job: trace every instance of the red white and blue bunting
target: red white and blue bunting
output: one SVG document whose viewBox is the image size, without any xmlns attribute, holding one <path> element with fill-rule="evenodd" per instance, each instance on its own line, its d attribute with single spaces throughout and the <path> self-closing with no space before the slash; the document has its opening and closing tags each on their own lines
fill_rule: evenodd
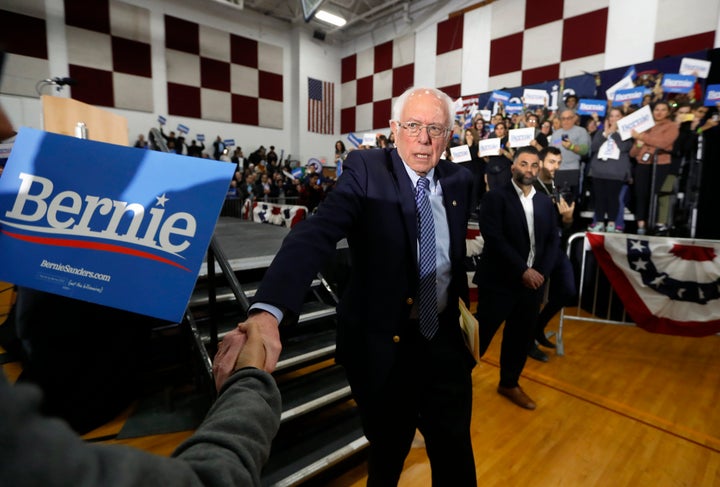
<svg viewBox="0 0 720 487">
<path fill-rule="evenodd" d="M 704 336 L 720 333 L 720 241 L 627 235 L 587 233 L 587 238 L 598 262 L 633 321 L 640 327 L 651 332 L 687 336 Z"/>
</svg>

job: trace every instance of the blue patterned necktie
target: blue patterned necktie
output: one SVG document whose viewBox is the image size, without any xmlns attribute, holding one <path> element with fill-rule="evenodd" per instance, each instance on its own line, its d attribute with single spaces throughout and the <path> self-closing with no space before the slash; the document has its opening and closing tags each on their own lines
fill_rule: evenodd
<svg viewBox="0 0 720 487">
<path fill-rule="evenodd" d="M 428 178 L 422 177 L 418 180 L 416 194 L 416 201 L 418 220 L 419 256 L 419 278 L 418 307 L 419 327 L 422 334 L 425 338 L 430 339 L 435 335 L 439 327 L 437 308 L 436 285 L 436 252 L 433 216 L 429 199 L 426 191 L 429 185 Z"/>
</svg>

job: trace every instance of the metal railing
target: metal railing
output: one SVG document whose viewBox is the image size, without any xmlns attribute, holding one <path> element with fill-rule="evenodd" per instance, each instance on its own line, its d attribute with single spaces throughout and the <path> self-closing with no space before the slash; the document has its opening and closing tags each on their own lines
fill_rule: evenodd
<svg viewBox="0 0 720 487">
<path fill-rule="evenodd" d="M 592 296 L 584 302 L 584 295 L 585 281 L 588 272 L 587 267 L 588 254 L 591 250 L 587 241 L 585 232 L 574 233 L 568 240 L 567 247 L 568 258 L 573 261 L 573 253 L 577 248 L 577 241 L 582 238 L 582 245 L 580 263 L 580 275 L 578 289 L 577 301 L 574 314 L 570 314 L 566 308 L 561 308 L 556 339 L 556 353 L 560 356 L 564 355 L 564 347 L 563 332 L 565 321 L 575 321 L 635 326 L 627 315 L 619 298 L 608 284 L 607 289 L 607 302 L 600 298 L 601 281 L 602 271 L 597 267 L 594 273 L 594 282 L 592 286 Z M 588 311 L 592 316 L 582 316 L 583 307 L 584 303 L 589 307 Z M 612 315 L 619 315 L 619 319 L 614 319 Z"/>
</svg>

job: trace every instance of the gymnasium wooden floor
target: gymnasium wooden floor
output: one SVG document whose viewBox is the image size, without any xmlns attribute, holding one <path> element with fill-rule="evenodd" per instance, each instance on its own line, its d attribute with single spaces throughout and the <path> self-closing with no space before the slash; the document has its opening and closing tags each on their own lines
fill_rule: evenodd
<svg viewBox="0 0 720 487">
<path fill-rule="evenodd" d="M 520 384 L 539 405 L 536 411 L 523 410 L 495 392 L 498 378 L 499 334 L 473 373 L 474 391 L 474 409 L 472 432 L 479 486 L 566 486 L 570 487 L 671 486 L 705 487 L 720 486 L 720 337 L 688 338 L 652 334 L 634 327 L 574 321 L 565 324 L 565 356 L 552 355 L 548 364 L 529 359 Z M 429 464 L 423 448 L 414 448 L 407 459 L 400 486 L 430 486 Z M 191 431 L 112 442 L 125 444 L 167 456 Z M 365 486 L 367 476 L 364 464 L 358 464 L 312 484 L 345 487 Z M 117 433 L 129 411 L 111 423 L 88 434 L 85 438 L 98 438 Z M 4 368 L 10 378 L 17 374 L 17 365 L 8 363 Z"/>
</svg>

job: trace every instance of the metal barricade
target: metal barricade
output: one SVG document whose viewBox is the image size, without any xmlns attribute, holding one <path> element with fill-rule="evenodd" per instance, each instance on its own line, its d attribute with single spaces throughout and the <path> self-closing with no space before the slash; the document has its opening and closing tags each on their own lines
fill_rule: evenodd
<svg viewBox="0 0 720 487">
<path fill-rule="evenodd" d="M 560 312 L 558 330 L 556 336 L 557 355 L 564 355 L 563 329 L 565 321 L 575 321 L 635 326 L 628 316 L 619 297 L 608 283 L 606 288 L 601 287 L 601 278 L 605 278 L 598 266 L 594 270 L 594 279 L 590 286 L 592 295 L 588 297 L 583 293 L 586 286 L 588 254 L 592 254 L 585 232 L 574 233 L 568 240 L 567 247 L 568 258 L 573 262 L 573 256 L 580 250 L 580 274 L 578 286 L 578 296 L 574 314 L 570 314 L 565 307 Z M 583 316 L 583 306 L 587 307 L 586 314 L 589 313 L 593 316 Z M 607 296 L 600 296 L 601 289 L 607 292 Z M 578 249 L 578 244 L 582 242 L 582 248 Z"/>
</svg>

